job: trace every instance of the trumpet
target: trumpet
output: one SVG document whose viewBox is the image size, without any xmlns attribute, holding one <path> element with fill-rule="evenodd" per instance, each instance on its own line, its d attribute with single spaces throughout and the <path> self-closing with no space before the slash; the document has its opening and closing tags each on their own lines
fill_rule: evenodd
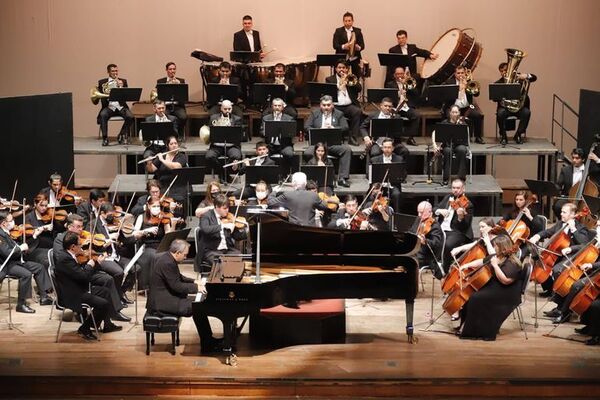
<svg viewBox="0 0 600 400">
<path fill-rule="evenodd" d="M 417 83 L 416 79 L 412 77 L 410 73 L 410 69 L 406 66 L 405 78 L 404 76 L 403 84 L 404 90 L 412 90 L 416 88 L 417 87 Z"/>
<path fill-rule="evenodd" d="M 338 85 L 338 89 L 340 89 L 345 86 L 355 86 L 358 82 L 358 77 L 355 75 L 350 73 L 350 74 L 345 75 L 341 78 L 339 83 Z"/>
<path fill-rule="evenodd" d="M 471 69 L 466 69 L 465 72 L 466 87 L 465 88 L 466 93 L 471 94 L 469 95 L 477 96 L 480 92 L 480 83 L 477 81 L 473 80 L 473 74 Z"/>
</svg>

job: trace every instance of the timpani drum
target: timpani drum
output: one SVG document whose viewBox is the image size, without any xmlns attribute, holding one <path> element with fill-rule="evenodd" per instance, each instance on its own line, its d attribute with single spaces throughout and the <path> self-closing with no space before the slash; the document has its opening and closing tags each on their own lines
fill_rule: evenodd
<svg viewBox="0 0 600 400">
<path fill-rule="evenodd" d="M 206 82 L 210 83 L 219 78 L 219 66 L 222 62 L 203 62 L 200 68 L 202 75 L 206 81 Z M 230 61 L 231 67 L 231 77 L 240 77 L 240 70 L 239 63 Z"/>
<path fill-rule="evenodd" d="M 462 65 L 466 68 L 473 70 L 475 69 L 480 58 L 483 50 L 481 43 L 475 41 L 475 38 L 465 32 L 470 31 L 474 32 L 471 28 L 461 29 L 457 28 L 453 28 L 444 33 L 435 43 L 430 51 L 439 55 L 436 60 L 426 59 L 422 68 L 421 77 L 434 84 L 443 84 L 453 75 L 456 67 Z"/>
</svg>

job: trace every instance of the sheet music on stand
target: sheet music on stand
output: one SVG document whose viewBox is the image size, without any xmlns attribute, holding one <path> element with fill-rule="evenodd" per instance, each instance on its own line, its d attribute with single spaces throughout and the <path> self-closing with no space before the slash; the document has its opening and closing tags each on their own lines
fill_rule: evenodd
<svg viewBox="0 0 600 400">
<path fill-rule="evenodd" d="M 127 265 L 124 270 L 124 280 L 128 274 L 131 269 L 136 263 L 143 253 L 145 249 L 145 244 L 142 244 L 142 245 L 137 251 L 134 256 Z"/>
<path fill-rule="evenodd" d="M 15 250 L 17 246 L 16 244 L 12 249 L 8 256 L 1 266 L 0 267 L 0 272 L 2 272 L 2 271 L 14 253 Z"/>
</svg>

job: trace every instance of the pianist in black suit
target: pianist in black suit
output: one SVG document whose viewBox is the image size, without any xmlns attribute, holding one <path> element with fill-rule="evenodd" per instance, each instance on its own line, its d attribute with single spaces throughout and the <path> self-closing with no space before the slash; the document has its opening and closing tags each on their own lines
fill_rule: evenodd
<svg viewBox="0 0 600 400">
<path fill-rule="evenodd" d="M 224 254 L 235 254 L 240 252 L 235 247 L 235 241 L 243 240 L 247 237 L 245 228 L 240 229 L 235 227 L 235 224 L 231 222 L 221 222 L 229 214 L 229 201 L 226 195 L 219 194 L 214 197 L 213 203 L 214 207 L 213 211 L 206 212 L 200 219 L 200 239 L 197 257 L 197 266 L 203 261 L 212 266 L 218 256 Z"/>
<path fill-rule="evenodd" d="M 291 168 L 294 157 L 294 152 L 292 138 L 281 138 L 273 137 L 268 140 L 266 138 L 268 149 L 270 154 L 280 154 L 282 157 L 282 167 L 287 173 Z M 261 126 L 261 135 L 265 137 L 265 123 L 268 121 L 295 121 L 295 118 L 286 113 L 287 106 L 283 99 L 277 98 L 272 100 L 271 111 L 263 116 L 263 122 Z"/>
<path fill-rule="evenodd" d="M 443 233 L 439 223 L 433 216 L 433 209 L 432 204 L 427 201 L 423 201 L 417 205 L 418 216 L 410 230 L 411 233 L 417 234 L 421 243 L 420 249 L 416 256 L 418 262 L 420 267 L 426 266 L 430 266 L 434 274 L 439 277 L 443 275 L 443 271 L 441 267 L 443 240 Z"/>
<path fill-rule="evenodd" d="M 301 172 L 293 173 L 291 182 L 294 189 L 291 191 L 281 192 L 276 196 L 271 194 L 268 199 L 268 204 L 270 208 L 282 207 L 289 210 L 289 222 L 300 225 L 309 226 L 315 226 L 315 209 L 324 211 L 328 210 L 326 203 L 320 199 L 317 193 L 306 190 L 307 178 L 305 173 Z"/>
<path fill-rule="evenodd" d="M 180 104 L 174 100 L 174 102 L 168 101 L 171 99 L 162 99 L 167 101 L 167 114 L 175 117 L 177 121 L 178 131 L 179 136 L 182 137 L 184 128 L 186 124 L 187 118 L 187 114 L 185 104 Z M 177 68 L 175 62 L 168 62 L 166 65 L 166 70 L 167 76 L 157 80 L 157 84 L 185 84 L 185 79 L 176 76 L 176 70 Z"/>
</svg>

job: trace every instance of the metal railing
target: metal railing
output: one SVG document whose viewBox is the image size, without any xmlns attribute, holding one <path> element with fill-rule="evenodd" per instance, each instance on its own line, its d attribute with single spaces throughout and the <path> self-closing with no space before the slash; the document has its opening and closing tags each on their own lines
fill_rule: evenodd
<svg viewBox="0 0 600 400">
<path fill-rule="evenodd" d="M 551 142 L 556 145 L 554 138 L 555 125 L 556 126 L 560 127 L 560 139 L 559 154 L 563 159 L 564 155 L 564 144 L 565 134 L 567 135 L 575 141 L 577 141 L 577 137 L 565 127 L 565 110 L 579 119 L 579 114 L 565 101 L 557 95 L 553 93 L 552 125 L 551 128 Z M 556 110 L 556 104 L 558 101 L 560 108 L 560 120 L 557 119 Z"/>
</svg>

